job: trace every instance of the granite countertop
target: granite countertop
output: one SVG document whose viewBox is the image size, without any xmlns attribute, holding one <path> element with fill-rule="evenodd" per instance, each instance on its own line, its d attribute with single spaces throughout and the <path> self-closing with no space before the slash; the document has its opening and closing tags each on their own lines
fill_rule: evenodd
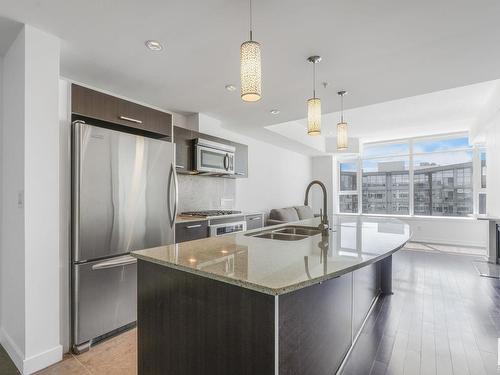
<svg viewBox="0 0 500 375">
<path fill-rule="evenodd" d="M 262 229 L 231 235 L 203 239 L 132 252 L 131 255 L 139 259 L 239 286 L 272 295 L 280 295 L 342 275 L 382 259 L 400 249 L 409 239 L 411 235 L 409 225 L 397 219 L 334 215 L 330 219 L 332 229 L 329 236 L 324 237 L 320 234 L 297 241 L 283 241 L 252 237 L 246 235 L 262 231 Z M 286 224 L 317 226 L 320 222 L 319 217 Z M 278 228 L 284 225 L 271 226 L 263 229 Z"/>
</svg>

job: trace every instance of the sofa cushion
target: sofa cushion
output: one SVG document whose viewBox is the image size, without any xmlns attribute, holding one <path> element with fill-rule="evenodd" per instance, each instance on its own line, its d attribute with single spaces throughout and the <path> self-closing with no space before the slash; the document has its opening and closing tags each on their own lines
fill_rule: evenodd
<svg viewBox="0 0 500 375">
<path fill-rule="evenodd" d="M 288 208 L 273 209 L 271 210 L 269 218 L 275 220 L 290 222 L 291 221 L 295 221 L 299 220 L 299 217 L 297 212 L 295 208 L 293 207 L 286 207 Z"/>
<path fill-rule="evenodd" d="M 313 218 L 314 217 L 312 209 L 308 206 L 296 206 L 293 208 L 295 208 L 298 214 L 298 216 L 300 220 Z"/>
</svg>

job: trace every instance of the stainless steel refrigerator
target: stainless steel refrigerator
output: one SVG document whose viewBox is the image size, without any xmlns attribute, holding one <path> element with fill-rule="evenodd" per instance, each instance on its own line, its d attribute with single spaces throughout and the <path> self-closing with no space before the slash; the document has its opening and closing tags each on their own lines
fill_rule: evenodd
<svg viewBox="0 0 500 375">
<path fill-rule="evenodd" d="M 175 170 L 175 145 L 170 142 L 143 137 L 90 125 L 80 121 L 74 121 L 72 132 L 72 255 L 71 259 L 72 283 L 72 349 L 77 353 L 86 350 L 94 342 L 133 325 L 136 320 L 136 259 L 127 254 L 131 251 L 174 243 L 178 188 Z"/>
</svg>

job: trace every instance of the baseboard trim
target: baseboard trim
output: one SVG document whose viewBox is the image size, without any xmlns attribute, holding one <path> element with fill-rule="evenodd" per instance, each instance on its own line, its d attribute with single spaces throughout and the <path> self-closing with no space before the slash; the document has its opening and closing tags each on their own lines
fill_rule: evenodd
<svg viewBox="0 0 500 375">
<path fill-rule="evenodd" d="M 23 367 L 23 374 L 31 374 L 37 371 L 41 370 L 62 360 L 63 356 L 63 349 L 62 345 L 58 345 L 55 347 L 50 349 L 43 352 L 30 357 L 24 360 Z"/>
<path fill-rule="evenodd" d="M 432 238 L 419 237 L 417 238 L 414 237 L 410 239 L 410 242 L 425 243 L 433 244 L 446 245 L 462 247 L 467 247 L 482 248 L 486 249 L 488 244 L 484 244 L 472 241 L 463 241 L 443 240 Z"/>
<path fill-rule="evenodd" d="M 55 347 L 25 359 L 23 353 L 15 343 L 7 332 L 2 328 L 0 328 L 0 342 L 21 374 L 25 375 L 32 374 L 62 360 L 63 356 L 63 349 L 62 345 L 58 345 Z"/>
<path fill-rule="evenodd" d="M 8 333 L 0 326 L 0 342 L 18 370 L 22 373 L 23 371 L 23 360 L 24 356 L 22 352 L 12 339 Z"/>
</svg>

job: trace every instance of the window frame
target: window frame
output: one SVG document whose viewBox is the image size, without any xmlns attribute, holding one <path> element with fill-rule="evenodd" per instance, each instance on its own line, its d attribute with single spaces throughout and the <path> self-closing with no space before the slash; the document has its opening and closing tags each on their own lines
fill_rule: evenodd
<svg viewBox="0 0 500 375">
<path fill-rule="evenodd" d="M 488 195 L 487 191 L 488 187 L 488 175 L 486 171 L 486 187 L 482 188 L 482 175 L 481 154 L 484 153 L 486 158 L 486 169 L 488 169 L 488 156 L 487 152 L 486 145 L 482 144 L 474 145 L 473 162 L 473 186 L 474 214 L 476 216 L 483 215 L 487 215 L 487 206 L 486 208 L 486 212 L 482 213 L 479 212 L 479 206 L 480 196 L 484 195 L 487 203 Z"/>
<path fill-rule="evenodd" d="M 405 138 L 385 141 L 366 142 L 360 145 L 360 153 L 355 156 L 341 156 L 337 158 L 336 165 L 337 170 L 336 173 L 337 178 L 336 189 L 336 214 L 348 215 L 382 216 L 393 217 L 431 218 L 440 219 L 467 219 L 475 217 L 479 215 L 479 195 L 484 194 L 487 198 L 487 189 L 488 185 L 486 182 L 486 188 L 481 188 L 481 153 L 486 151 L 486 146 L 483 144 L 475 144 L 471 146 L 454 148 L 450 150 L 441 150 L 426 152 L 420 152 L 414 153 L 414 145 L 416 142 L 440 140 L 463 137 L 468 137 L 469 134 L 462 132 Z M 415 174 L 414 161 L 415 157 L 422 155 L 442 154 L 449 151 L 454 152 L 465 151 L 472 152 L 472 214 L 465 216 L 427 215 L 415 215 L 415 197 L 414 178 Z M 409 186 L 408 190 L 409 200 L 408 204 L 409 214 L 391 214 L 363 213 L 363 206 L 362 179 L 363 170 L 362 166 L 364 160 L 371 160 L 392 157 L 407 157 L 408 163 L 408 172 Z M 372 156 L 365 158 L 362 157 L 364 146 L 374 144 L 378 145 L 399 144 L 407 142 L 409 153 L 399 153 L 388 155 Z M 356 163 L 357 183 L 357 191 L 340 191 L 340 163 Z M 340 197 L 343 195 L 356 195 L 358 198 L 358 209 L 356 213 L 340 211 Z"/>
</svg>

